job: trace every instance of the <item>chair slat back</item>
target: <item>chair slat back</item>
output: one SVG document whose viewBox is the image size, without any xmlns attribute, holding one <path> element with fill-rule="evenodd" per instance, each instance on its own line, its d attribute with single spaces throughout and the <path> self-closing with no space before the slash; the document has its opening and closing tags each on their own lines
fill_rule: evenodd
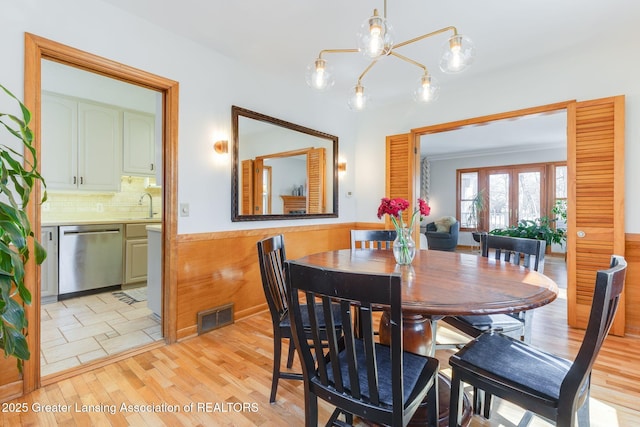
<svg viewBox="0 0 640 427">
<path fill-rule="evenodd" d="M 286 259 L 284 240 L 283 235 L 277 235 L 272 237 L 266 238 L 257 242 L 258 257 L 263 287 L 265 295 L 273 321 L 278 323 L 288 312 L 288 305 L 284 263 Z"/>
<path fill-rule="evenodd" d="M 494 235 L 484 233 L 480 235 L 482 256 L 488 257 L 492 249 L 496 260 L 503 260 L 517 265 L 521 265 L 532 270 L 543 273 L 544 267 L 544 256 L 547 243 L 543 240 Z"/>
<path fill-rule="evenodd" d="M 395 230 L 351 230 L 351 250 L 362 249 L 383 249 L 388 250 L 392 249 L 392 243 L 395 239 L 397 234 Z"/>
<path fill-rule="evenodd" d="M 560 394 L 561 399 L 567 396 L 573 398 L 588 378 L 597 356 L 609 332 L 618 307 L 626 276 L 627 263 L 622 256 L 613 255 L 611 258 L 610 269 L 602 270 L 597 272 L 592 304 L 589 319 L 582 344 L 572 365 L 562 384 Z"/>
<path fill-rule="evenodd" d="M 305 376 L 310 375 L 312 382 L 323 388 L 325 393 L 337 393 L 359 403 L 366 401 L 374 405 L 380 405 L 379 383 L 380 373 L 375 354 L 374 324 L 372 314 L 374 306 L 390 306 L 390 328 L 391 376 L 393 395 L 393 406 L 402 412 L 403 389 L 401 290 L 401 278 L 399 274 L 379 275 L 337 271 L 310 266 L 293 261 L 286 261 L 291 315 L 295 343 L 302 357 Z M 332 302 L 339 302 L 343 333 L 340 337 L 333 326 L 336 320 L 330 306 Z M 304 332 L 301 310 L 305 310 L 309 317 L 313 337 L 309 345 Z M 360 308 L 360 326 L 353 322 L 354 304 Z M 320 304 L 326 328 L 320 328 L 318 318 Z M 362 376 L 363 360 L 366 366 L 366 377 Z M 305 302 L 301 303 L 300 292 L 304 295 Z M 323 348 L 323 337 L 329 345 Z"/>
</svg>

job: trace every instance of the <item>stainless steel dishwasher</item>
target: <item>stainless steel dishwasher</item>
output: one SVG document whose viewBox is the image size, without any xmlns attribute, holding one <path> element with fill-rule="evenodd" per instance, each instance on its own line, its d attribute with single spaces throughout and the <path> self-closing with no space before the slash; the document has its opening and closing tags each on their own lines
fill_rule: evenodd
<svg viewBox="0 0 640 427">
<path fill-rule="evenodd" d="M 122 224 L 104 224 L 96 225 L 61 226 L 59 234 L 59 296 L 95 289 L 121 285 L 123 280 L 123 231 Z"/>
</svg>

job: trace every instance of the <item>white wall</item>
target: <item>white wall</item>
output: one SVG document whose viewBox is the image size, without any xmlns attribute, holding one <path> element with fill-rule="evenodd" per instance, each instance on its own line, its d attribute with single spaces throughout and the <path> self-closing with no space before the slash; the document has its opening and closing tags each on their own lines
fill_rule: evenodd
<svg viewBox="0 0 640 427">
<path fill-rule="evenodd" d="M 229 156 L 216 157 L 212 148 L 213 142 L 223 138 L 231 139 L 231 105 L 236 105 L 331 134 L 339 136 L 339 157 L 354 165 L 355 128 L 350 116 L 325 97 L 316 96 L 307 92 L 303 76 L 298 84 L 253 71 L 219 54 L 96 0 L 27 0 L 16 2 L 2 0 L 0 33 L 3 41 L 3 53 L 0 82 L 22 99 L 24 83 L 24 33 L 28 32 L 180 82 L 178 173 L 178 203 L 190 203 L 190 217 L 178 217 L 178 230 L 180 234 L 263 227 L 302 225 L 300 221 L 271 221 L 232 223 L 230 219 L 230 182 L 231 168 Z M 342 190 L 339 200 L 339 219 L 305 220 L 305 225 L 355 220 L 355 200 L 345 198 Z M 12 103 L 0 96 L 0 111 L 18 111 Z M 354 175 L 349 173 L 341 179 L 341 184 L 353 189 Z"/>
<path fill-rule="evenodd" d="M 461 74 L 450 80 L 442 90 L 439 98 L 435 104 L 423 107 L 413 104 L 393 105 L 388 108 L 369 111 L 364 113 L 359 124 L 358 141 L 356 157 L 365 161 L 367 170 L 384 170 L 385 162 L 384 148 L 386 135 L 405 133 L 414 128 L 575 99 L 581 101 L 617 95 L 626 95 L 626 140 L 625 145 L 626 231 L 630 233 L 640 233 L 640 193 L 634 190 L 640 180 L 640 169 L 636 166 L 640 157 L 640 85 L 637 78 L 640 73 L 640 58 L 632 41 L 640 39 L 640 25 L 635 34 L 603 34 L 599 42 L 577 47 L 570 52 L 558 53 L 497 73 L 468 78 Z M 375 221 L 379 195 L 371 191 L 357 191 L 357 216 L 360 221 Z M 371 174 L 357 181 L 357 189 L 376 188 L 384 189 L 384 174 Z M 483 60 L 479 51 L 477 61 Z"/>
</svg>

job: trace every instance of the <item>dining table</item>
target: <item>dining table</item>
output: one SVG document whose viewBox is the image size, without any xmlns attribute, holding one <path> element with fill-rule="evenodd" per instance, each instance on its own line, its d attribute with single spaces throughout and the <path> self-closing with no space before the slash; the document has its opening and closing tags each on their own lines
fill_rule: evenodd
<svg viewBox="0 0 640 427">
<path fill-rule="evenodd" d="M 429 250 L 418 250 L 411 264 L 405 265 L 397 264 L 391 250 L 361 249 L 343 249 L 307 255 L 295 261 L 322 268 L 369 274 L 399 274 L 402 278 L 403 346 L 406 351 L 432 356 L 435 348 L 432 337 L 432 324 L 445 316 L 515 313 L 543 306 L 554 301 L 558 293 L 557 283 L 543 274 L 515 264 L 475 254 Z M 439 376 L 439 425 L 448 426 L 450 386 L 449 380 L 442 372 Z M 409 426 L 428 425 L 425 408 L 416 412 Z M 469 400 L 466 395 L 463 404 L 463 425 L 468 424 L 472 415 Z M 384 310 L 380 323 L 380 341 L 384 343 L 388 339 Z"/>
</svg>

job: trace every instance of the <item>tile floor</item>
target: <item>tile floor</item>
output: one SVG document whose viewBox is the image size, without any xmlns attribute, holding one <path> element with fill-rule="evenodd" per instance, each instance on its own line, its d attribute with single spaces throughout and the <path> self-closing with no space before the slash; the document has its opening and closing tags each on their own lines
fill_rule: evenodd
<svg viewBox="0 0 640 427">
<path fill-rule="evenodd" d="M 146 301 L 136 302 L 130 305 L 121 301 L 110 292 L 106 292 L 42 305 L 41 310 L 41 372 L 42 376 L 68 369 L 110 355 L 124 351 L 162 339 L 161 322 L 148 307 Z"/>
</svg>

